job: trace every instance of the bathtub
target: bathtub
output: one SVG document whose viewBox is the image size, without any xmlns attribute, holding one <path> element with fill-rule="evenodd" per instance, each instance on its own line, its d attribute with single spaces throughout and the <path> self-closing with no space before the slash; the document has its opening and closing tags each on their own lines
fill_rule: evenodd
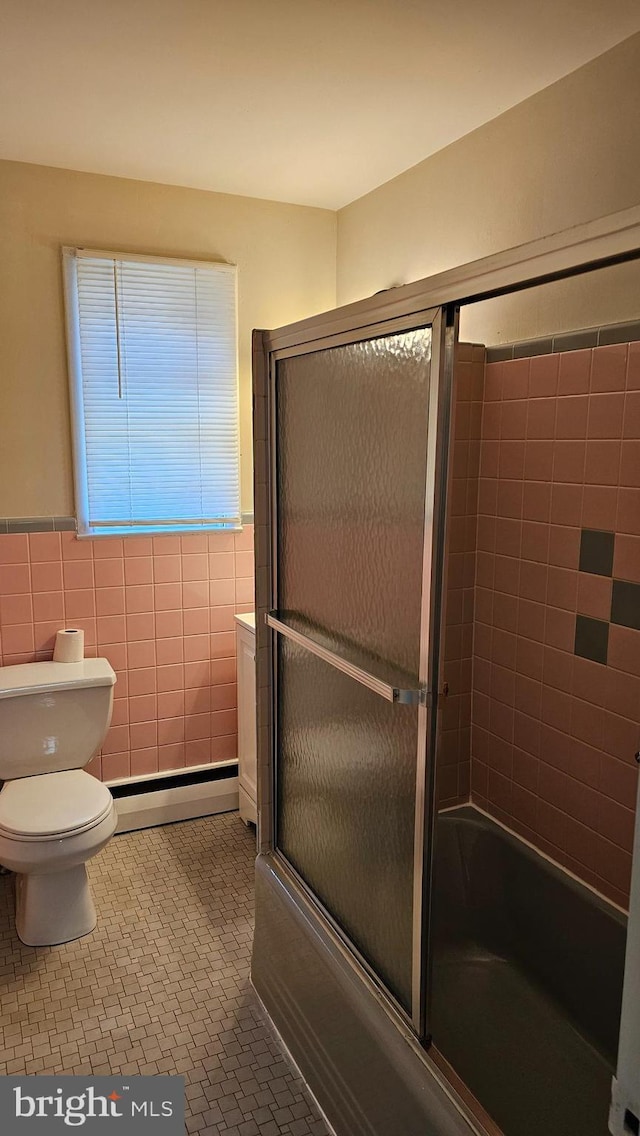
<svg viewBox="0 0 640 1136">
<path fill-rule="evenodd" d="M 433 960 L 431 1030 L 434 1044 L 507 1136 L 605 1136 L 618 1041 L 627 921 L 620 911 L 472 806 L 443 813 L 439 818 L 433 913 Z"/>
<path fill-rule="evenodd" d="M 255 933 L 252 978 L 257 991 L 338 1136 L 468 1136 L 472 1130 L 459 1107 L 462 1098 L 442 1072 L 445 1060 L 506 1136 L 607 1136 L 607 1118 L 618 1036 L 627 920 L 622 913 L 471 805 L 444 812 L 438 818 L 432 918 L 432 970 L 430 1020 L 432 1048 L 425 1053 L 400 1020 L 394 1021 L 373 983 L 352 966 L 348 954 L 275 855 L 257 858 Z"/>
</svg>

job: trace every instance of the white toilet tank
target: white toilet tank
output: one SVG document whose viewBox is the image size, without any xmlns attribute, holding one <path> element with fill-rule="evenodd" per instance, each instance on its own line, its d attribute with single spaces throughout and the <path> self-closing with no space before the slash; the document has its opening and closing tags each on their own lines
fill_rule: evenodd
<svg viewBox="0 0 640 1136">
<path fill-rule="evenodd" d="M 38 662 L 0 668 L 0 781 L 84 767 L 98 750 L 106 734 L 111 718 L 115 675 L 107 659 L 97 658 L 76 663 Z"/>
</svg>

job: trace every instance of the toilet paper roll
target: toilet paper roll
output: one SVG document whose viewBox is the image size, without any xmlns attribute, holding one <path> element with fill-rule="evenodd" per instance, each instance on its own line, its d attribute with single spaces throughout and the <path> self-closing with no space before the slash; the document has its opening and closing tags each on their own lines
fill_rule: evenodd
<svg viewBox="0 0 640 1136">
<path fill-rule="evenodd" d="M 62 629 L 57 632 L 53 656 L 53 661 L 65 663 L 76 663 L 84 660 L 84 630 L 70 628 L 68 629 Z"/>
</svg>

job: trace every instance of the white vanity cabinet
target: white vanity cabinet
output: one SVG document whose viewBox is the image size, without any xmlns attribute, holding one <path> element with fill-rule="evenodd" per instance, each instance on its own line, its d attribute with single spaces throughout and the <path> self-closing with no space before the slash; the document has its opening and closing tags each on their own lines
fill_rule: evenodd
<svg viewBox="0 0 640 1136">
<path fill-rule="evenodd" d="M 257 762 L 256 729 L 255 618 L 254 613 L 236 615 L 238 731 L 238 753 L 239 805 L 240 815 L 245 824 L 257 823 Z"/>
</svg>

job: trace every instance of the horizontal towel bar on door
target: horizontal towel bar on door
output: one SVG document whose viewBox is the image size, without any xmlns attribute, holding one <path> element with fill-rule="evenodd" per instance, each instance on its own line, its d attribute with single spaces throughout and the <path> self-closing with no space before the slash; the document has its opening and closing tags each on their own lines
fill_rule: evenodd
<svg viewBox="0 0 640 1136">
<path fill-rule="evenodd" d="M 310 635 L 301 631 L 282 619 L 277 612 L 271 612 L 266 615 L 266 621 L 269 627 L 295 643 L 388 701 L 408 705 L 427 704 L 428 693 L 424 687 L 403 687 L 384 680 L 343 657 L 329 648 L 324 646 Z"/>
</svg>

